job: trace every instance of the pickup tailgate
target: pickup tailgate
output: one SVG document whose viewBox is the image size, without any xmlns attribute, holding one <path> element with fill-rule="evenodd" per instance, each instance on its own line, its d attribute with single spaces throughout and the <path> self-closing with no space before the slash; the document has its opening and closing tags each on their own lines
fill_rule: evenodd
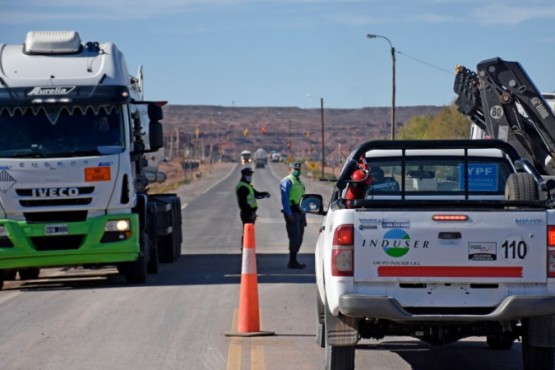
<svg viewBox="0 0 555 370">
<path fill-rule="evenodd" d="M 394 281 L 417 283 L 422 282 L 498 282 L 537 283 L 546 281 L 546 236 L 546 211 L 520 211 L 516 210 L 453 212 L 423 211 L 390 211 L 380 212 L 366 211 L 355 212 L 354 227 L 354 280 L 359 282 Z M 433 219 L 444 215 L 455 216 L 466 216 L 467 219 L 452 221 L 437 221 Z"/>
</svg>

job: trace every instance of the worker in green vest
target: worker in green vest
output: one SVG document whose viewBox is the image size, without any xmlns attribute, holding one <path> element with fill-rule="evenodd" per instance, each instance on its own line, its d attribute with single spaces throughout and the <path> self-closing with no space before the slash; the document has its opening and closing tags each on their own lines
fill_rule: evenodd
<svg viewBox="0 0 555 370">
<path fill-rule="evenodd" d="M 252 184 L 252 176 L 254 172 L 250 167 L 246 167 L 241 170 L 241 178 L 236 187 L 236 197 L 240 211 L 240 215 L 243 225 L 243 230 L 246 223 L 250 223 L 254 224 L 256 219 L 257 203 L 256 199 L 270 198 L 270 193 L 266 192 L 260 192 L 255 189 Z M 243 246 L 243 238 L 240 245 Z"/>
<path fill-rule="evenodd" d="M 285 219 L 287 232 L 289 240 L 289 249 L 290 257 L 287 267 L 291 269 L 304 269 L 306 266 L 297 261 L 297 256 L 303 240 L 304 230 L 306 226 L 306 216 L 301 210 L 299 204 L 301 196 L 304 194 L 305 190 L 304 184 L 300 181 L 301 167 L 301 163 L 295 162 L 290 164 L 290 174 L 282 179 L 280 183 L 281 200 L 283 209 L 282 210 Z"/>
</svg>

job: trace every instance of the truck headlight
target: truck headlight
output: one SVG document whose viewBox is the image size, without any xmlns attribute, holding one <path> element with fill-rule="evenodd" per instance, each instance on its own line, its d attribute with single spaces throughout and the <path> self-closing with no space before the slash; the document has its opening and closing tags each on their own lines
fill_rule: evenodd
<svg viewBox="0 0 555 370">
<path fill-rule="evenodd" d="M 105 231 L 108 232 L 119 232 L 130 231 L 130 223 L 128 219 L 123 219 L 119 220 L 111 220 L 106 223 L 105 227 Z"/>
</svg>

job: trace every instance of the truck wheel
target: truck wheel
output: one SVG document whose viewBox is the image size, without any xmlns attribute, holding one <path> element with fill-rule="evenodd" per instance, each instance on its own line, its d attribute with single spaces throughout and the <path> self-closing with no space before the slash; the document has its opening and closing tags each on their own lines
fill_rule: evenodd
<svg viewBox="0 0 555 370">
<path fill-rule="evenodd" d="M 522 348 L 523 370 L 554 370 L 554 348 L 550 347 L 540 347 L 531 345 L 529 339 L 528 324 L 523 325 L 522 342 Z"/>
<path fill-rule="evenodd" d="M 40 273 L 40 268 L 30 267 L 28 268 L 19 269 L 19 274 L 20 280 L 31 280 L 36 279 L 39 277 Z"/>
<path fill-rule="evenodd" d="M 173 200 L 172 205 L 174 209 L 174 226 L 173 224 L 174 232 L 174 238 L 175 256 L 177 261 L 181 256 L 182 231 L 181 205 L 180 198 L 176 195 Z"/>
<path fill-rule="evenodd" d="M 159 237 L 160 259 L 161 262 L 170 263 L 174 262 L 177 260 L 175 244 L 174 239 L 175 239 L 174 235 L 176 234 L 173 232 L 169 234 Z"/>
<path fill-rule="evenodd" d="M 331 345 L 329 340 L 330 336 L 340 336 L 345 337 L 347 341 L 351 335 L 358 339 L 358 334 L 355 330 L 344 323 L 338 318 L 332 315 L 327 306 L 327 300 L 324 308 L 325 318 L 325 370 L 354 370 L 355 366 L 355 344 L 348 344 L 344 346 Z"/>
<path fill-rule="evenodd" d="M 508 177 L 505 187 L 505 200 L 539 200 L 539 194 L 538 187 L 533 176 L 528 173 L 513 173 Z"/>
<path fill-rule="evenodd" d="M 3 272 L 4 271 L 0 270 L 0 291 L 3 287 L 4 279 Z"/>
<path fill-rule="evenodd" d="M 150 215 L 148 227 L 149 234 L 148 232 L 149 257 L 147 267 L 147 272 L 153 274 L 158 273 L 159 269 L 158 239 L 157 230 L 157 216 L 155 210 Z"/>
<path fill-rule="evenodd" d="M 147 279 L 147 256 L 148 250 L 147 246 L 148 244 L 146 232 L 142 231 L 139 238 L 140 248 L 140 252 L 137 260 L 132 262 L 128 262 L 125 267 L 124 270 L 125 277 L 128 283 L 133 284 L 138 284 L 145 283 Z"/>
<path fill-rule="evenodd" d="M 316 333 L 316 342 L 321 348 L 325 348 L 325 316 L 324 305 L 321 299 L 321 297 L 318 289 L 316 289 L 317 316 L 316 317 L 317 320 L 316 325 L 317 328 Z"/>
<path fill-rule="evenodd" d="M 491 335 L 487 336 L 487 342 L 488 346 L 492 349 L 499 350 L 505 350 L 510 349 L 513 345 L 514 341 L 514 337 L 513 336 L 501 335 Z"/>
<path fill-rule="evenodd" d="M 17 269 L 6 269 L 8 270 L 3 270 L 3 279 L 6 280 L 16 280 L 17 273 Z"/>
</svg>

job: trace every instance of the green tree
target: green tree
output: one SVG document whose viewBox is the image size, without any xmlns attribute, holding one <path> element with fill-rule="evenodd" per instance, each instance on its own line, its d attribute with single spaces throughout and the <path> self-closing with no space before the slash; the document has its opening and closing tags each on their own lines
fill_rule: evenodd
<svg viewBox="0 0 555 370">
<path fill-rule="evenodd" d="M 399 130 L 398 139 L 411 139 L 415 140 L 426 139 L 465 139 L 469 137 L 470 123 L 467 117 L 457 111 L 457 107 L 453 104 L 442 109 L 436 116 L 415 116 L 409 119 L 403 127 Z"/>
</svg>

